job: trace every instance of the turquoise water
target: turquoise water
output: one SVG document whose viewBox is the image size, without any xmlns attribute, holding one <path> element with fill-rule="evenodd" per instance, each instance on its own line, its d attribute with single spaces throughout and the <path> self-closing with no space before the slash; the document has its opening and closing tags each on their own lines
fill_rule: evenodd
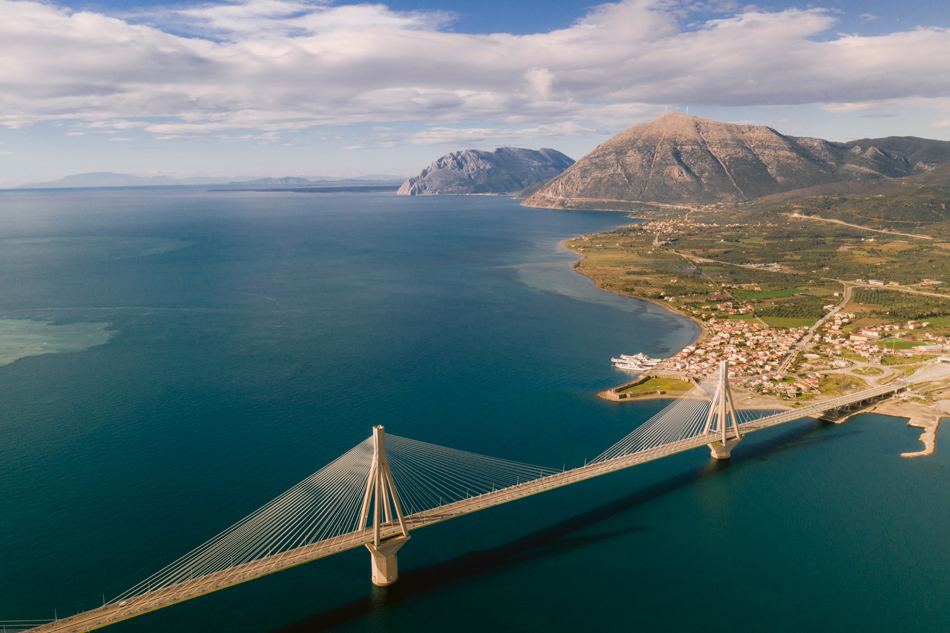
<svg viewBox="0 0 950 633">
<path fill-rule="evenodd" d="M 27 357 L 0 368 L 0 552 L 0 619 L 64 616 L 112 597 L 244 516 L 366 437 L 375 423 L 398 435 L 520 461 L 570 467 L 598 454 L 663 405 L 659 401 L 614 406 L 593 394 L 627 378 L 608 363 L 618 352 L 666 355 L 694 338 L 695 326 L 652 305 L 603 293 L 570 269 L 574 257 L 556 245 L 563 239 L 616 226 L 622 215 L 525 209 L 508 199 L 488 197 L 404 198 L 387 195 L 241 194 L 158 191 L 0 192 L 0 318 L 53 324 L 108 323 L 112 339 L 84 351 Z M 918 449 L 917 433 L 893 418 L 865 415 L 838 427 L 803 421 L 754 435 L 739 445 L 730 464 L 713 463 L 704 451 L 695 451 L 421 530 L 400 553 L 401 581 L 385 591 L 371 586 L 367 552 L 345 553 L 114 626 L 115 631 L 513 630 L 735 630 L 947 630 L 950 617 L 942 602 L 948 588 L 946 450 L 926 459 L 903 460 L 898 453 Z M 941 430 L 938 448 L 950 441 Z"/>
</svg>

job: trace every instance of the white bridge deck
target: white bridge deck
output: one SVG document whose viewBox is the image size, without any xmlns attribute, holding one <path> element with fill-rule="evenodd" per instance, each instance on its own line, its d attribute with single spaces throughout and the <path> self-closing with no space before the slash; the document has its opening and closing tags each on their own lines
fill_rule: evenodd
<svg viewBox="0 0 950 633">
<path fill-rule="evenodd" d="M 160 589 L 40 626 L 32 630 L 52 633 L 89 631 L 256 578 L 373 542 L 373 528 L 368 528 L 270 556 L 223 571 L 182 582 L 172 587 Z M 405 517 L 407 527 L 412 530 L 549 490 L 706 445 L 719 440 L 720 435 L 704 434 L 632 454 L 592 464 L 459 501 Z M 892 395 L 906 388 L 906 383 L 894 383 L 739 424 L 740 431 L 744 434 L 810 416 L 817 417 L 825 412 Z M 382 525 L 383 538 L 398 535 L 400 531 L 398 523 L 394 521 Z"/>
</svg>

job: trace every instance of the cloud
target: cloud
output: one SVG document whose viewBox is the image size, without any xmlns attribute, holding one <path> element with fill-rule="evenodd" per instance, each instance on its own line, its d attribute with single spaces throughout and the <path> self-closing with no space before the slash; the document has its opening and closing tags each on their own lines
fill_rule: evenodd
<svg viewBox="0 0 950 633">
<path fill-rule="evenodd" d="M 547 138 L 559 138 L 569 136 L 596 134 L 606 135 L 610 132 L 580 126 L 572 121 L 555 125 L 544 125 L 531 128 L 514 129 L 494 128 L 468 128 L 434 127 L 426 131 L 407 135 L 407 140 L 416 145 L 456 145 L 476 143 L 480 141 L 503 139 L 529 140 Z"/>
<path fill-rule="evenodd" d="M 858 16 L 865 22 L 867 22 L 880 19 L 880 16 L 875 15 L 867 13 L 865 13 Z"/>
<path fill-rule="evenodd" d="M 950 129 L 950 120 L 946 120 L 934 123 L 929 126 L 930 129 Z"/>
<path fill-rule="evenodd" d="M 140 14 L 139 17 L 146 17 L 176 26 L 177 31 L 202 36 L 218 36 L 233 41 L 244 41 L 248 35 L 289 38 L 344 32 L 435 30 L 451 22 L 455 18 L 450 12 L 396 12 L 378 4 L 333 6 L 328 2 L 312 2 L 304 0 L 247 0 L 234 3 L 209 3 L 198 7 L 176 8 Z"/>
<path fill-rule="evenodd" d="M 883 118 L 893 118 L 898 115 L 891 113 L 873 113 L 871 114 L 867 114 L 859 115 L 859 118 L 866 118 L 870 119 Z"/>
<path fill-rule="evenodd" d="M 555 80 L 555 76 L 551 71 L 546 68 L 532 68 L 525 72 L 523 78 L 526 85 L 526 91 L 530 96 L 547 101 L 551 96 Z"/>
<path fill-rule="evenodd" d="M 839 113 L 851 113 L 864 111 L 874 109 L 879 105 L 871 101 L 864 103 L 831 103 L 823 104 L 821 108 L 830 112 Z"/>
<path fill-rule="evenodd" d="M 381 149 L 387 149 L 396 147 L 397 143 L 393 141 L 381 141 L 375 142 L 362 139 L 359 143 L 339 148 L 343 150 L 358 150 Z"/>
<path fill-rule="evenodd" d="M 303 130 L 363 123 L 385 126 L 409 121 L 434 123 L 427 132 L 381 141 L 429 144 L 476 138 L 538 138 L 511 134 L 571 134 L 630 124 L 667 104 L 768 106 L 818 104 L 834 112 L 857 112 L 909 100 L 950 101 L 950 30 L 924 27 L 872 37 L 829 35 L 838 18 L 822 9 L 768 11 L 752 7 L 667 0 L 629 0 L 596 6 L 567 28 L 530 35 L 453 33 L 447 30 L 453 16 L 440 12 L 399 12 L 378 4 L 343 5 L 305 0 L 257 0 L 166 9 L 119 17 L 25 0 L 0 2 L 0 82 L 0 124 L 14 129 L 46 121 L 70 123 L 67 134 L 141 131 L 145 138 L 286 143 Z M 720 18 L 685 29 L 682 16 L 697 10 L 719 11 Z"/>
</svg>

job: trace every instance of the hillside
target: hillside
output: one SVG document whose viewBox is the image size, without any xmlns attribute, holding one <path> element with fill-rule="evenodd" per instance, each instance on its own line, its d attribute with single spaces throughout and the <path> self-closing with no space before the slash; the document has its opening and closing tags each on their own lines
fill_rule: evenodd
<svg viewBox="0 0 950 633">
<path fill-rule="evenodd" d="M 397 193 L 401 195 L 424 195 L 490 193 L 516 193 L 529 186 L 556 176 L 572 165 L 574 161 L 556 150 L 544 148 L 539 151 L 506 147 L 490 152 L 478 150 L 465 150 L 444 155 L 426 168 L 417 176 L 406 180 Z"/>
<path fill-rule="evenodd" d="M 626 208 L 620 203 L 645 202 L 705 204 L 744 202 L 787 191 L 837 182 L 897 178 L 923 173 L 938 164 L 950 162 L 950 142 L 904 137 L 836 143 L 813 138 L 785 136 L 768 127 L 725 123 L 675 113 L 662 116 L 651 122 L 633 126 L 602 144 L 558 177 L 528 193 L 525 206 L 572 208 Z"/>
<path fill-rule="evenodd" d="M 947 236 L 950 222 L 950 163 L 946 163 L 923 174 L 905 178 L 845 183 L 836 183 L 798 190 L 766 197 L 744 207 L 739 220 L 748 222 L 771 221 L 779 214 L 793 214 L 839 220 L 849 223 L 874 228 L 901 231 L 926 229 L 929 234 Z"/>
</svg>

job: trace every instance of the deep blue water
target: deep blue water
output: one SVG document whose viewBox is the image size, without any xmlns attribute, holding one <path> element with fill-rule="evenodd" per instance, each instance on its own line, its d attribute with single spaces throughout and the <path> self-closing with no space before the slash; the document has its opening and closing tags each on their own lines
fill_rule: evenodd
<svg viewBox="0 0 950 633">
<path fill-rule="evenodd" d="M 27 357 L 0 369 L 0 620 L 70 615 L 116 595 L 271 499 L 368 436 L 375 423 L 398 435 L 518 461 L 568 467 L 592 458 L 662 406 L 661 402 L 610 404 L 594 393 L 627 378 L 608 363 L 619 352 L 666 355 L 692 340 L 696 326 L 649 304 L 601 292 L 571 269 L 572 255 L 557 245 L 562 239 L 609 228 L 626 221 L 617 214 L 525 209 L 504 198 L 218 193 L 154 191 L 0 192 L 0 318 L 110 323 L 116 334 L 108 344 L 77 353 Z M 950 626 L 947 527 L 949 461 L 944 450 L 927 459 L 903 460 L 898 453 L 917 449 L 917 433 L 893 418 L 865 415 L 838 427 L 803 421 L 753 435 L 739 445 L 730 464 L 714 463 L 704 451 L 691 452 L 418 531 L 400 553 L 400 583 L 386 590 L 370 585 L 368 552 L 348 552 L 114 626 L 117 631 L 424 630 L 722 630 L 945 630 Z M 941 430 L 938 448 L 950 441 Z"/>
</svg>

